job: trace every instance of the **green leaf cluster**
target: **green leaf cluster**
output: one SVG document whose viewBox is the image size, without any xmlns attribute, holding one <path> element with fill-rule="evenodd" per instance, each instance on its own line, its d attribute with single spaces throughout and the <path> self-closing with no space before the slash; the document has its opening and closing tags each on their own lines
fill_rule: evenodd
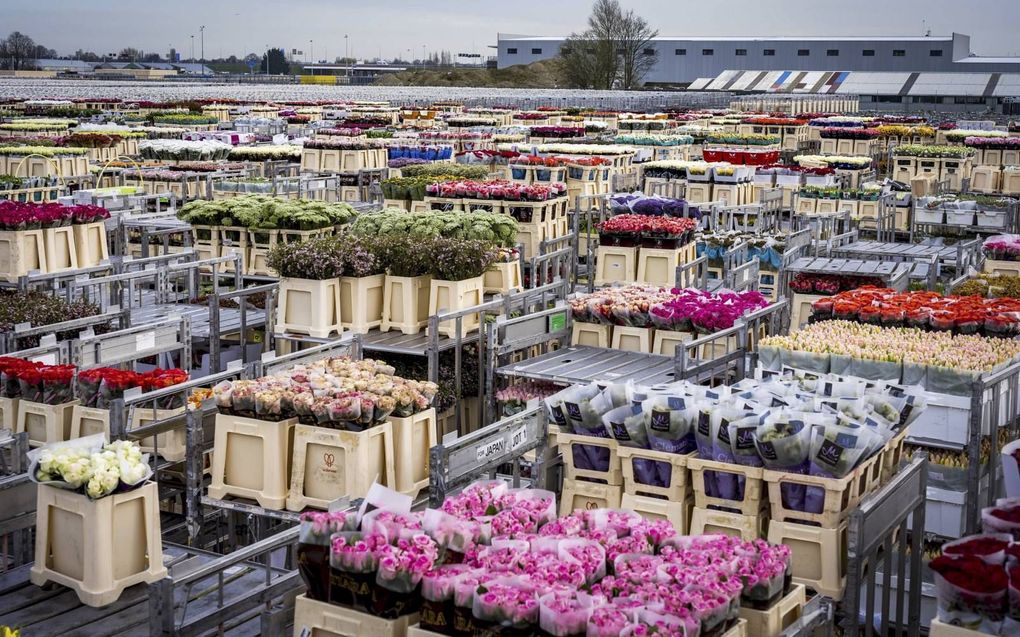
<svg viewBox="0 0 1020 637">
<path fill-rule="evenodd" d="M 312 230 L 349 223 L 356 217 L 356 211 L 347 203 L 330 203 L 312 200 L 285 200 L 263 195 L 249 195 L 214 201 L 194 201 L 184 205 L 177 214 L 179 218 L 194 225 L 215 226 L 237 226 L 256 229 Z"/>
<path fill-rule="evenodd" d="M 504 247 L 515 247 L 518 230 L 517 221 L 508 215 L 496 212 L 477 211 L 473 212 L 439 212 L 435 211 L 410 213 L 399 209 L 387 209 L 377 213 L 358 216 L 350 231 L 356 236 L 409 236 L 419 238 L 429 238 L 440 237 L 456 239 L 489 241 Z"/>
</svg>

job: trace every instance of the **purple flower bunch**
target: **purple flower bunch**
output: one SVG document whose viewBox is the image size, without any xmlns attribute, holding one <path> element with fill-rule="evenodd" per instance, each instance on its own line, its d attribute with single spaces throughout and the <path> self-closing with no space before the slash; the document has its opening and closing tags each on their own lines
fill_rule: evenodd
<svg viewBox="0 0 1020 637">
<path fill-rule="evenodd" d="M 678 331 L 690 331 L 692 327 L 700 332 L 711 333 L 730 328 L 744 314 L 760 309 L 768 305 L 768 299 L 756 291 L 711 293 L 694 289 L 672 289 L 675 298 L 652 306 L 649 311 L 651 322 L 656 328 Z"/>
</svg>

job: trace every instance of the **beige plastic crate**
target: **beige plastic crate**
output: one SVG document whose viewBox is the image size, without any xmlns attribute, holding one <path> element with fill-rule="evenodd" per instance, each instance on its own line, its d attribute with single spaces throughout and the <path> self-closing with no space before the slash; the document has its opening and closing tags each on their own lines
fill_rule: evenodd
<svg viewBox="0 0 1020 637">
<path fill-rule="evenodd" d="M 658 329 L 655 332 L 651 353 L 668 356 L 675 356 L 676 352 L 676 347 L 681 344 L 693 340 L 695 336 L 692 332 L 683 332 Z"/>
<path fill-rule="evenodd" d="M 595 285 L 600 286 L 619 282 L 630 283 L 636 281 L 638 248 L 634 247 L 600 246 L 596 255 L 596 270 Z"/>
<path fill-rule="evenodd" d="M 845 588 L 847 567 L 847 522 L 834 529 L 823 529 L 790 522 L 770 521 L 767 539 L 772 544 L 785 544 L 791 548 L 791 567 L 794 582 L 805 585 L 810 588 L 837 601 L 841 600 Z"/>
<path fill-rule="evenodd" d="M 371 329 L 382 325 L 386 274 L 378 274 L 373 276 L 361 277 L 340 277 L 340 314 L 342 327 L 359 334 L 365 334 Z"/>
<path fill-rule="evenodd" d="M 806 600 L 806 590 L 804 584 L 795 584 L 787 594 L 778 600 L 766 610 L 758 610 L 741 606 L 739 613 L 739 617 L 747 622 L 747 637 L 776 637 L 786 628 L 801 617 Z"/>
<path fill-rule="evenodd" d="M 96 434 L 103 434 L 108 441 L 110 436 L 110 413 L 108 409 L 92 408 L 76 404 L 73 408 L 71 418 L 71 427 L 69 439 L 73 439 Z"/>
<path fill-rule="evenodd" d="M 86 268 L 97 265 L 102 261 L 109 258 L 107 238 L 105 223 L 99 222 L 90 224 L 78 224 L 71 226 L 73 232 L 75 249 L 77 255 L 79 267 Z"/>
<path fill-rule="evenodd" d="M 576 345 L 582 345 L 586 346 L 608 348 L 611 342 L 613 325 L 603 324 L 584 323 L 575 321 L 572 324 L 571 344 Z"/>
<path fill-rule="evenodd" d="M 318 281 L 305 279 L 285 278 L 280 281 L 277 327 L 281 331 L 305 334 L 320 338 L 326 338 L 342 332 L 340 283 L 339 279 Z"/>
<path fill-rule="evenodd" d="M 692 456 L 687 459 L 687 465 L 690 472 L 691 485 L 696 499 L 696 506 L 705 509 L 729 510 L 747 516 L 757 516 L 761 508 L 767 508 L 767 494 L 763 477 L 764 469 L 725 462 L 714 461 Z M 734 492 L 734 499 L 708 495 L 706 487 L 707 472 L 712 472 L 716 479 L 725 476 L 736 484 L 741 476 L 744 482 L 742 494 L 739 489 Z"/>
<path fill-rule="evenodd" d="M 18 420 L 18 406 L 21 399 L 0 398 L 0 429 L 4 429 L 10 431 L 14 431 Z"/>
<path fill-rule="evenodd" d="M 380 326 L 380 331 L 398 330 L 407 335 L 417 334 L 427 326 L 429 312 L 430 276 L 408 277 L 398 277 L 386 275 L 384 286 L 383 311 Z"/>
<path fill-rule="evenodd" d="M 647 328 L 627 326 L 614 326 L 612 337 L 612 349 L 644 353 L 651 353 L 652 347 L 656 330 L 652 328 Z"/>
<path fill-rule="evenodd" d="M 394 480 L 392 488 L 397 491 L 415 496 L 421 489 L 426 488 L 429 482 L 429 459 L 430 449 L 438 443 L 437 420 L 435 409 L 431 408 L 420 413 L 407 417 L 390 417 L 389 422 L 392 428 L 393 444 L 393 466 Z"/>
<path fill-rule="evenodd" d="M 691 515 L 693 511 L 693 497 L 683 501 L 671 501 L 652 497 L 622 493 L 621 508 L 632 510 L 649 520 L 666 520 L 670 522 L 679 535 L 685 535 L 689 531 Z"/>
<path fill-rule="evenodd" d="M 43 234 L 47 264 L 47 271 L 52 273 L 69 270 L 77 269 L 79 265 L 75 242 L 73 227 L 68 225 L 63 227 L 44 229 Z"/>
<path fill-rule="evenodd" d="M 519 291 L 523 290 L 520 259 L 505 263 L 495 263 L 484 273 L 483 291 L 487 294 L 508 294 L 514 291 Z"/>
<path fill-rule="evenodd" d="M 430 280 L 429 307 L 429 316 L 435 315 L 442 311 L 457 311 L 480 305 L 483 299 L 484 275 L 460 281 L 446 281 L 435 279 Z M 479 328 L 479 319 L 478 314 L 472 313 L 461 318 L 461 336 Z M 438 330 L 440 334 L 453 338 L 457 330 L 456 320 L 447 320 L 440 324 Z"/>
<path fill-rule="evenodd" d="M 932 619 L 929 630 L 929 637 L 982 637 L 988 634 L 959 626 L 943 623 L 937 617 Z"/>
<path fill-rule="evenodd" d="M 134 490 L 105 497 L 94 501 L 83 495 L 43 485 L 38 485 L 35 560 L 30 573 L 31 582 L 40 586 L 48 582 L 56 582 L 74 590 L 83 604 L 95 607 L 107 606 L 117 600 L 125 588 L 140 583 L 151 583 L 168 575 L 162 559 L 161 536 L 157 486 L 151 482 Z"/>
<path fill-rule="evenodd" d="M 755 515 L 748 515 L 699 507 L 695 506 L 692 511 L 688 533 L 692 535 L 707 534 L 723 534 L 741 538 L 745 540 L 751 540 L 764 537 L 768 527 L 768 512 L 767 507 L 758 510 Z"/>
<path fill-rule="evenodd" d="M 677 267 L 689 261 L 690 250 L 685 246 L 684 248 L 670 249 L 640 248 L 638 255 L 637 282 L 661 286 L 672 287 L 675 283 Z"/>
<path fill-rule="evenodd" d="M 620 508 L 622 493 L 620 486 L 564 479 L 561 492 L 560 515 L 565 516 L 576 510 L 593 510 L 603 508 Z"/>
<path fill-rule="evenodd" d="M 148 453 L 156 453 L 165 460 L 171 462 L 178 462 L 184 460 L 186 453 L 186 431 L 184 427 L 156 435 L 155 437 L 158 444 L 153 445 L 153 437 L 144 438 L 139 443 L 143 452 Z M 131 427 L 136 428 L 144 426 L 150 423 L 165 420 L 184 413 L 185 407 L 168 410 L 136 407 L 132 415 Z"/>
<path fill-rule="evenodd" d="M 286 506 L 288 510 L 301 511 L 308 507 L 324 509 L 341 496 L 364 497 L 374 482 L 386 485 L 394 484 L 394 454 L 392 423 L 386 422 L 361 432 L 353 432 L 300 424 L 294 426 L 293 443 L 293 457 Z"/>
<path fill-rule="evenodd" d="M 555 434 L 556 445 L 562 456 L 565 480 L 580 482 L 587 481 L 598 481 L 605 484 L 619 486 L 623 484 L 623 478 L 621 462 L 618 452 L 620 446 L 615 439 L 565 433 L 561 431 Z M 609 455 L 606 467 L 602 470 L 590 469 L 584 469 L 577 467 L 574 461 L 574 446 L 581 447 L 578 452 L 583 453 L 585 448 L 597 448 L 607 450 Z"/>
<path fill-rule="evenodd" d="M 26 230 L 24 231 L 0 231 L 0 278 L 8 282 L 17 282 L 19 277 L 28 273 L 33 270 L 47 272 L 46 248 L 42 230 Z"/>
<path fill-rule="evenodd" d="M 218 499 L 233 496 L 256 500 L 263 507 L 282 510 L 286 504 L 290 477 L 290 461 L 297 418 L 276 422 L 265 421 L 224 414 L 216 414 L 211 484 L 208 490 L 209 496 Z"/>
<path fill-rule="evenodd" d="M 631 447 L 619 446 L 617 450 L 621 465 L 624 491 L 627 494 L 656 497 L 674 502 L 685 502 L 692 493 L 687 462 L 696 452 L 684 455 Z M 638 481 L 634 465 L 636 461 L 662 463 L 656 466 L 656 471 L 668 467 L 670 471 L 669 486 L 652 486 Z"/>
<path fill-rule="evenodd" d="M 17 421 L 15 433 L 27 431 L 29 435 L 29 442 L 31 447 L 35 447 L 50 443 L 68 440 L 71 433 L 71 420 L 74 407 L 78 404 L 77 400 L 59 405 L 50 405 L 23 400 L 19 400 Z"/>
<path fill-rule="evenodd" d="M 408 615 L 395 620 L 386 620 L 372 615 L 329 603 L 313 600 L 303 594 L 295 599 L 293 637 L 407 637 L 409 626 L 419 623 L 417 614 Z"/>
</svg>

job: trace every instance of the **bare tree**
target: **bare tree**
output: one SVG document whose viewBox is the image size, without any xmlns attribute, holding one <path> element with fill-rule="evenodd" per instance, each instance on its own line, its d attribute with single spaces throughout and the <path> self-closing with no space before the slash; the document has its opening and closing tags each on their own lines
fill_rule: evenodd
<svg viewBox="0 0 1020 637">
<path fill-rule="evenodd" d="M 36 50 L 36 45 L 32 38 L 18 31 L 14 31 L 5 39 L 0 42 L 0 67 L 13 70 L 20 70 L 34 68 L 34 57 Z"/>
<path fill-rule="evenodd" d="M 627 90 L 639 88 L 642 83 L 643 79 L 654 66 L 657 59 L 657 51 L 652 40 L 659 34 L 643 18 L 635 14 L 632 10 L 628 10 L 622 17 L 618 33 L 618 48 L 620 52 L 620 69 L 619 82 L 620 88 Z"/>
<path fill-rule="evenodd" d="M 567 84 L 572 87 L 589 89 L 596 88 L 595 83 L 597 62 L 596 57 L 596 42 L 594 37 L 588 30 L 579 34 L 571 34 L 562 47 L 559 56 L 561 71 Z"/>
<path fill-rule="evenodd" d="M 560 58 L 564 75 L 570 85 L 583 88 L 604 89 L 620 88 L 631 89 L 639 87 L 643 78 L 655 63 L 656 57 L 651 42 L 658 35 L 644 19 L 629 10 L 624 12 L 618 0 L 595 0 L 587 22 L 588 27 L 582 34 L 572 34 L 562 48 Z"/>
<path fill-rule="evenodd" d="M 117 57 L 118 61 L 129 61 L 127 62 L 136 61 L 142 59 L 145 55 L 143 51 L 132 47 L 127 47 L 120 51 Z"/>
<path fill-rule="evenodd" d="M 86 51 L 79 49 L 75 52 L 74 57 L 75 59 L 87 62 L 100 62 L 101 58 L 95 53 L 91 51 Z"/>
</svg>

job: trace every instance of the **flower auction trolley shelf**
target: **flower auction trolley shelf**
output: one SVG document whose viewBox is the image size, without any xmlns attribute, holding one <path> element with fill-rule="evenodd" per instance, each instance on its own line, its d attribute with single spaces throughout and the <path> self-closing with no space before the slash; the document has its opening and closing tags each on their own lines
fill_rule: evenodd
<svg viewBox="0 0 1020 637">
<path fill-rule="evenodd" d="M 791 328 L 799 328 L 811 314 L 811 304 L 818 299 L 820 295 L 794 292 L 789 287 L 793 277 L 800 273 L 827 276 L 853 276 L 875 278 L 882 281 L 883 286 L 900 291 L 906 290 L 913 267 L 912 264 L 882 261 L 820 257 L 802 257 L 790 264 L 783 273 L 782 294 L 791 298 L 790 323 Z"/>
<path fill-rule="evenodd" d="M 968 267 L 976 267 L 980 261 L 981 241 L 977 239 L 949 245 L 938 243 L 925 243 L 917 244 L 880 241 L 861 240 L 855 231 L 831 239 L 828 247 L 830 256 L 839 258 L 877 260 L 882 261 L 915 263 L 919 266 L 934 257 L 937 265 L 935 277 L 957 275 L 966 271 Z M 914 276 L 919 274 L 915 267 Z"/>
</svg>

